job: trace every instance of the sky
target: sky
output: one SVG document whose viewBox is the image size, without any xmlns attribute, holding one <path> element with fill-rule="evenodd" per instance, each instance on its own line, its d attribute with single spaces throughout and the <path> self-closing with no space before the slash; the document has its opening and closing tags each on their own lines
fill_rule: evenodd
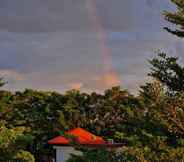
<svg viewBox="0 0 184 162">
<path fill-rule="evenodd" d="M 181 40 L 163 30 L 163 26 L 168 25 L 163 18 L 161 13 L 165 10 L 174 10 L 174 6 L 167 0 L 72 0 L 0 0 L 0 75 L 8 82 L 3 89 L 14 91 L 29 88 L 40 90 L 63 92 L 70 89 L 76 89 L 87 92 L 95 91 L 100 92 L 113 86 L 119 85 L 133 93 L 137 92 L 140 85 L 143 85 L 148 79 L 147 74 L 149 71 L 149 65 L 147 60 L 154 56 L 156 50 L 160 49 L 167 52 L 171 55 L 180 56 L 182 62 L 184 58 L 183 51 L 184 51 L 183 40 Z"/>
</svg>

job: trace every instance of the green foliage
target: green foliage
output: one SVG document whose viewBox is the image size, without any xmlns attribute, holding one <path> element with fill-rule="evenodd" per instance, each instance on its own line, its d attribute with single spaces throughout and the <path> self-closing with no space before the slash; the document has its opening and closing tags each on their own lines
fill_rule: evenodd
<svg viewBox="0 0 184 162">
<path fill-rule="evenodd" d="M 21 151 L 17 152 L 13 159 L 14 162 L 18 162 L 16 161 L 21 162 L 35 162 L 34 156 L 29 152 L 28 151 L 20 150 Z"/>
<path fill-rule="evenodd" d="M 105 149 L 86 149 L 83 151 L 83 155 L 79 156 L 80 155 L 72 155 L 72 157 L 68 160 L 66 161 L 69 162 L 120 162 L 117 158 L 116 160 L 115 154 L 112 152 Z"/>
<path fill-rule="evenodd" d="M 2 125 L 0 128 L 0 161 L 7 162 L 18 162 L 16 161 L 23 162 L 34 162 L 34 158 L 32 154 L 29 152 L 24 150 L 26 147 L 28 143 L 27 143 L 28 141 L 22 139 L 26 139 L 26 134 L 25 136 L 24 131 L 25 129 L 21 127 L 17 127 L 12 129 L 9 129 L 5 127 Z"/>
<path fill-rule="evenodd" d="M 3 79 L 4 78 L 0 78 L 0 87 L 4 86 L 5 83 Z"/>
<path fill-rule="evenodd" d="M 151 76 L 157 79 L 165 85 L 172 91 L 184 91 L 184 67 L 178 64 L 178 58 L 174 57 L 170 57 L 168 56 L 164 53 L 160 52 L 157 57 L 151 60 L 150 61 L 151 66 L 152 64 L 151 71 L 149 74 Z"/>
<path fill-rule="evenodd" d="M 37 160 L 41 161 L 43 155 L 52 155 L 52 148 L 47 146 L 47 141 L 68 129 L 76 127 L 82 127 L 90 131 L 107 139 L 113 139 L 117 142 L 121 142 L 125 144 L 121 152 L 118 156 L 124 162 L 134 161 L 135 162 L 163 162 L 168 161 L 168 157 L 172 160 L 176 158 L 178 162 L 182 161 L 183 156 L 184 140 L 184 115 L 183 111 L 184 105 L 184 95 L 182 91 L 169 95 L 161 82 L 157 81 L 141 86 L 140 95 L 136 97 L 123 90 L 119 87 L 113 87 L 112 89 L 106 90 L 104 94 L 100 94 L 94 93 L 90 94 L 81 93 L 77 91 L 70 91 L 63 95 L 57 93 L 43 92 L 27 90 L 13 94 L 5 91 L 0 91 L 0 113 L 2 118 L 1 123 L 6 126 L 1 129 L 0 141 L 1 153 L 1 157 L 5 161 L 10 159 L 22 158 L 22 161 L 33 161 L 32 153 Z M 109 152 L 96 152 L 84 150 L 84 156 L 77 157 L 75 156 L 69 160 L 78 161 L 102 160 L 109 161 L 105 159 L 113 153 Z M 113 155 L 111 161 L 117 156 Z"/>
<path fill-rule="evenodd" d="M 146 160 L 144 156 L 146 155 L 144 155 L 146 150 L 147 153 L 147 150 L 143 148 L 128 147 L 124 147 L 122 151 L 122 155 L 121 155 L 123 159 L 122 162 L 148 162 L 150 161 Z"/>
<path fill-rule="evenodd" d="M 183 39 L 184 35 L 184 1 L 182 0 L 171 0 L 172 3 L 176 5 L 177 9 L 177 11 L 173 12 L 171 12 L 165 11 L 164 14 L 166 20 L 171 23 L 175 25 L 176 27 L 176 29 L 171 29 L 167 27 L 165 27 L 166 30 L 171 33 L 179 37 L 182 37 Z"/>
<path fill-rule="evenodd" d="M 0 131 L 0 161 L 7 162 L 12 161 L 29 162 L 33 162 L 34 158 L 38 161 L 42 161 L 42 155 L 51 156 L 53 151 L 52 147 L 47 145 L 47 141 L 68 129 L 76 127 L 82 127 L 90 131 L 107 139 L 114 139 L 114 141 L 126 144 L 118 154 L 104 150 L 83 150 L 83 156 L 72 156 L 69 162 L 86 161 L 84 162 L 103 161 L 138 162 L 163 162 L 170 161 L 183 162 L 184 138 L 184 95 L 182 85 L 182 80 L 183 72 L 177 63 L 177 59 L 168 57 L 164 54 L 160 54 L 160 59 L 156 58 L 150 62 L 153 66 L 151 75 L 158 80 L 148 83 L 141 87 L 140 94 L 136 97 L 118 87 L 114 87 L 105 91 L 104 94 L 90 93 L 92 94 L 81 93 L 75 90 L 69 91 L 65 94 L 59 94 L 55 92 L 47 92 L 35 91 L 27 89 L 23 92 L 19 92 L 13 93 L 5 91 L 0 91 L 0 114 L 2 127 Z M 172 73 L 177 73 L 177 81 L 173 79 L 174 75 Z M 175 93 L 168 93 L 168 90 Z"/>
</svg>

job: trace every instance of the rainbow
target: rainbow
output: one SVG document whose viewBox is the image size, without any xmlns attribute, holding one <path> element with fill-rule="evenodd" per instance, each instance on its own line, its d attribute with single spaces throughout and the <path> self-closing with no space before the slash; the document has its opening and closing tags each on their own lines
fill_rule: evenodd
<svg viewBox="0 0 184 162">
<path fill-rule="evenodd" d="M 112 54 L 111 50 L 108 46 L 107 37 L 106 33 L 103 27 L 99 16 L 98 15 L 96 4 L 96 0 L 86 0 L 86 5 L 89 17 L 90 22 L 91 22 L 92 29 L 96 34 L 97 39 L 101 55 L 103 62 L 102 61 L 104 70 L 105 73 L 103 77 L 103 80 L 107 87 L 112 86 L 119 85 L 120 83 L 120 79 L 118 74 L 114 68 L 113 69 L 112 58 Z"/>
</svg>

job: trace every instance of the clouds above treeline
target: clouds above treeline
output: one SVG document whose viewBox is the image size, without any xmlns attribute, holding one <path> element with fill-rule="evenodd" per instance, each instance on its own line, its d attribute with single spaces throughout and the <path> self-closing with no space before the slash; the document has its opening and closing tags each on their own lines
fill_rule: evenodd
<svg viewBox="0 0 184 162">
<path fill-rule="evenodd" d="M 14 32 L 54 32 L 59 31 L 70 30 L 89 31 L 91 25 L 89 20 L 88 11 L 87 5 L 89 0 L 51 0 L 53 1 L 47 0 L 13 0 L 15 1 L 9 0 L 1 0 L 0 3 L 1 12 L 0 10 L 1 18 L 0 27 L 2 29 Z M 101 0 L 95 2 L 97 7 L 98 13 L 101 18 L 104 28 L 112 30 L 117 29 L 122 30 L 126 29 L 131 25 L 132 17 L 128 12 L 132 9 L 132 1 L 124 1 L 123 4 L 121 0 L 116 0 L 116 2 L 109 0 Z"/>
<path fill-rule="evenodd" d="M 0 0 L 0 16 L 2 21 L 0 21 L 0 29 L 5 30 L 12 32 L 52 32 L 68 30 L 77 30 L 82 31 L 89 30 L 91 26 L 88 13 L 88 1 L 93 1 L 96 5 L 97 11 L 100 18 L 102 24 L 105 29 L 122 31 L 127 30 L 136 29 L 138 26 L 152 24 L 149 28 L 155 27 L 154 22 L 159 22 L 159 17 L 161 10 L 168 7 L 167 1 L 153 0 L 139 0 L 141 1 L 133 0 L 125 0 L 127 1 L 117 0 L 113 1 L 113 0 L 74 0 L 24 0 Z M 146 28 L 143 29 L 146 30 Z"/>
<path fill-rule="evenodd" d="M 139 84 L 143 84 L 146 80 L 146 74 L 149 68 L 146 60 L 154 55 L 155 49 L 163 49 L 174 55 L 182 55 L 184 48 L 181 41 L 162 30 L 165 24 L 161 15 L 163 10 L 172 9 L 172 5 L 169 4 L 167 0 L 163 1 L 157 0 L 126 0 L 128 1 L 117 0 L 55 0 L 0 0 L 0 52 L 0 74 L 9 82 L 4 88 L 12 90 L 21 90 L 25 88 L 32 88 L 36 89 L 64 91 L 71 88 L 80 89 L 86 91 L 93 91 L 91 90 L 101 91 L 109 87 L 119 84 L 123 87 L 135 92 Z M 97 35 L 92 29 L 92 23 L 89 17 L 88 5 L 88 1 L 92 1 L 95 5 L 98 18 L 101 27 L 106 35 L 106 45 L 110 51 L 110 57 L 114 71 L 104 72 L 104 59 L 101 53 L 99 42 Z"/>
</svg>

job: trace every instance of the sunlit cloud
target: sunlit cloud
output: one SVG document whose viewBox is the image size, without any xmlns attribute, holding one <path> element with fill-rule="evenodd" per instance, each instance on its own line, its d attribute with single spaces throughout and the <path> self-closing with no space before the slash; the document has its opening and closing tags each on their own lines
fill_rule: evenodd
<svg viewBox="0 0 184 162">
<path fill-rule="evenodd" d="M 138 86 L 146 81 L 146 75 L 149 70 L 146 59 L 150 59 L 154 54 L 154 50 L 158 49 L 170 51 L 174 51 L 172 54 L 182 57 L 184 49 L 183 42 L 180 42 L 166 32 L 162 30 L 165 24 L 161 15 L 161 11 L 169 9 L 170 4 L 167 1 L 153 0 L 115 0 L 96 0 L 96 9 L 91 6 L 86 7 L 87 2 L 95 0 L 51 0 L 33 0 L 24 3 L 25 0 L 0 0 L 2 2 L 0 6 L 0 52 L 0 77 L 4 77 L 8 84 L 2 87 L 11 90 L 21 90 L 28 88 L 47 90 L 53 90 L 61 92 L 71 89 L 77 89 L 83 91 L 102 91 L 113 86 L 120 85 L 124 88 L 127 88 L 134 92 L 138 89 Z"/>
<path fill-rule="evenodd" d="M 103 77 L 104 84 L 109 87 L 116 86 L 121 84 L 121 82 L 118 77 L 115 73 L 106 73 Z"/>
<path fill-rule="evenodd" d="M 69 89 L 80 90 L 81 90 L 82 86 L 83 88 L 83 83 L 78 82 L 74 82 L 74 83 L 69 84 Z"/>
<path fill-rule="evenodd" d="M 10 70 L 8 69 L 6 70 L 0 70 L 1 77 L 4 78 L 9 81 L 21 81 L 25 79 L 25 76 L 22 74 L 14 70 Z"/>
<path fill-rule="evenodd" d="M 103 87 L 108 88 L 115 86 L 121 85 L 121 82 L 117 74 L 112 72 L 108 72 L 110 73 L 106 73 L 99 76 L 95 76 L 92 80 L 95 81 L 96 85 L 97 83 L 97 87 L 99 85 L 103 85 Z"/>
</svg>

